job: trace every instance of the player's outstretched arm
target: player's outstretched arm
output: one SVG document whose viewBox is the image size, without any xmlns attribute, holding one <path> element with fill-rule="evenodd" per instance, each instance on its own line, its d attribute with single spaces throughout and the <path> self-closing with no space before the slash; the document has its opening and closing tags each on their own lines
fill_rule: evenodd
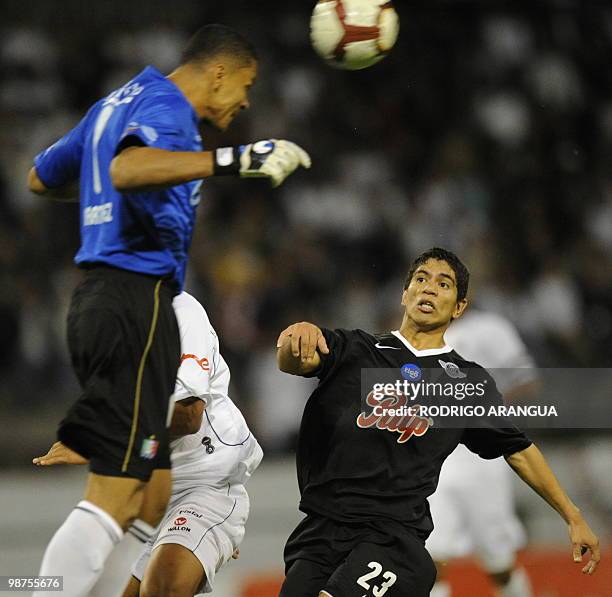
<svg viewBox="0 0 612 597">
<path fill-rule="evenodd" d="M 112 182 L 116 189 L 122 192 L 133 192 L 143 190 L 160 189 L 214 176 L 234 175 L 244 177 L 267 177 L 275 188 L 300 166 L 310 168 L 311 160 L 307 153 L 297 145 L 289 141 L 272 139 L 242 146 L 221 148 L 214 151 L 192 152 L 176 152 L 152 147 L 130 146 L 119 153 L 111 162 L 110 171 Z"/>
<path fill-rule="evenodd" d="M 110 165 L 110 174 L 113 185 L 119 192 L 132 192 L 165 188 L 212 176 L 214 172 L 214 162 L 212 152 L 177 152 L 151 147 L 130 146 L 125 149 L 114 158 Z"/>
<path fill-rule="evenodd" d="M 534 444 L 526 449 L 506 457 L 507 462 L 521 478 L 557 511 L 568 525 L 568 531 L 572 545 L 574 562 L 582 562 L 583 547 L 591 551 L 591 557 L 588 563 L 583 567 L 582 572 L 586 574 L 594 573 L 600 560 L 600 551 L 598 538 L 592 531 L 579 510 L 568 497 L 540 451 Z"/>
<path fill-rule="evenodd" d="M 303 375 L 313 372 L 320 366 L 321 360 L 320 354 L 329 354 L 329 349 L 322 331 L 314 324 L 306 322 L 292 324 L 281 333 L 277 341 L 277 363 L 280 370 L 286 373 L 297 375 Z"/>
</svg>

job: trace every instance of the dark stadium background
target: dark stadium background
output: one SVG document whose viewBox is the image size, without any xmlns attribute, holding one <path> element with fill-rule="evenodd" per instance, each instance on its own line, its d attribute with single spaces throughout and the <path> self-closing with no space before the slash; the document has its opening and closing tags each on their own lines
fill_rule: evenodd
<svg viewBox="0 0 612 597">
<path fill-rule="evenodd" d="M 314 165 L 273 192 L 266 183 L 216 180 L 205 182 L 187 287 L 206 306 L 233 374 L 232 397 L 241 407 L 270 457 L 259 482 L 269 518 L 254 519 L 250 546 L 258 547 L 257 532 L 271 533 L 279 546 L 296 516 L 292 479 L 291 452 L 308 385 L 276 374 L 273 357 L 276 334 L 291 321 L 306 319 L 329 325 L 381 330 L 397 324 L 403 279 L 411 257 L 435 244 L 451 248 L 464 258 L 473 273 L 475 303 L 505 315 L 516 324 L 541 367 L 611 367 L 612 356 L 612 9 L 606 2 L 540 1 L 521 9 L 513 2 L 396 1 L 402 27 L 397 47 L 382 64 L 362 72 L 343 72 L 326 67 L 308 46 L 308 20 L 313 1 L 102 1 L 94 3 L 2 0 L 0 30 L 0 442 L 0 501 L 28 504 L 26 497 L 49 492 L 48 502 L 60 509 L 38 522 L 38 534 L 20 539 L 24 557 L 0 553 L 0 574 L 10 574 L 7 561 L 24 563 L 17 572 L 34 574 L 43 547 L 72 500 L 53 493 L 63 475 L 78 496 L 79 472 L 29 471 L 27 462 L 53 442 L 55 424 L 78 391 L 67 360 L 63 328 L 67 302 L 79 275 L 71 262 L 79 240 L 77 206 L 49 202 L 29 194 L 24 181 L 33 156 L 75 123 L 91 103 L 151 63 L 168 73 L 189 33 L 205 22 L 223 22 L 244 31 L 254 42 L 260 55 L 260 77 L 252 93 L 252 107 L 223 135 L 204 128 L 204 141 L 210 148 L 270 137 L 290 138 L 310 150 Z M 612 523 L 612 436 L 609 430 L 576 430 L 536 434 L 574 499 L 581 505 L 604 540 Z M 519 507 L 533 544 L 566 548 L 563 525 L 539 500 L 517 485 Z M 271 553 L 272 565 L 245 552 L 236 570 L 277 569 L 281 554 Z M 610 595 L 612 588 L 592 584 L 567 594 Z M 15 533 L 16 521 L 0 517 L 1 534 Z M 286 514 L 284 527 L 274 528 L 280 511 Z"/>
</svg>

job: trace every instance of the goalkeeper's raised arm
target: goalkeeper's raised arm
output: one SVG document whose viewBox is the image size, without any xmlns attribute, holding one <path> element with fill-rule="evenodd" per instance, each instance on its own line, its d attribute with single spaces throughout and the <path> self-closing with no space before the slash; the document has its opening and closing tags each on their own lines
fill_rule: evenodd
<svg viewBox="0 0 612 597">
<path fill-rule="evenodd" d="M 194 152 L 175 152 L 147 147 L 128 147 L 112 161 L 110 170 L 113 183 L 116 189 L 123 192 L 168 187 L 199 179 L 222 175 L 233 175 L 247 177 L 269 178 L 273 187 L 278 187 L 299 165 L 309 169 L 311 163 L 309 155 L 296 144 L 285 140 L 264 140 L 252 144 L 221 148 L 214 151 Z"/>
<path fill-rule="evenodd" d="M 129 146 L 119 153 L 110 164 L 110 174 L 113 185 L 119 192 L 132 192 L 165 188 L 213 176 L 232 175 L 243 177 L 269 178 L 273 187 L 277 187 L 300 166 L 310 168 L 311 162 L 309 154 L 296 144 L 286 140 L 271 139 L 234 147 L 224 147 L 213 151 L 191 152 L 177 152 L 151 147 Z M 29 173 L 28 186 L 32 192 L 56 198 L 58 194 L 58 187 L 47 187 L 39 177 L 35 167 Z M 59 189 L 67 188 L 63 184 Z"/>
</svg>

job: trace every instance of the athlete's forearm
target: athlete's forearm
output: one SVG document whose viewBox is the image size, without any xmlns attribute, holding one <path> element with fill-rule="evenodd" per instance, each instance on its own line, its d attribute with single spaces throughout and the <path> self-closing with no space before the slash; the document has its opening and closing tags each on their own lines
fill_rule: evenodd
<svg viewBox="0 0 612 597">
<path fill-rule="evenodd" d="M 533 444 L 528 448 L 506 457 L 508 463 L 521 478 L 525 482 L 554 508 L 568 524 L 582 520 L 582 516 L 579 509 L 575 506 L 565 492 L 539 449 Z"/>
<path fill-rule="evenodd" d="M 574 562 L 581 562 L 583 556 L 587 549 L 591 551 L 591 558 L 583 568 L 581 572 L 589 574 L 594 573 L 600 560 L 600 551 L 598 538 L 592 531 L 579 510 L 571 501 L 559 483 L 540 451 L 535 445 L 505 458 L 520 477 L 550 504 L 562 517 L 568 526 L 568 531 L 571 543 Z"/>
<path fill-rule="evenodd" d="M 161 189 L 212 176 L 214 172 L 213 152 L 174 152 L 156 148 L 142 147 L 128 147 L 113 159 L 110 166 L 110 172 L 113 185 L 116 189 L 122 192 L 131 192 L 142 190 Z"/>
</svg>

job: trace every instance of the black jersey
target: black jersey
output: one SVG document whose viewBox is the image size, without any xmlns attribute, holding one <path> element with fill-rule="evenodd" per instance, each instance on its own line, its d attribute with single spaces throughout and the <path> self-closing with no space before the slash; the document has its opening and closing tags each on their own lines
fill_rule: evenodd
<svg viewBox="0 0 612 597">
<path fill-rule="evenodd" d="M 442 463 L 460 442 L 483 458 L 490 459 L 520 451 L 532 444 L 521 431 L 509 423 L 499 426 L 485 424 L 477 428 L 439 429 L 416 423 L 399 437 L 397 429 L 380 429 L 362 411 L 361 369 L 398 368 L 414 365 L 421 369 L 437 369 L 457 366 L 463 368 L 480 366 L 463 359 L 449 347 L 437 349 L 416 350 L 398 331 L 376 336 L 361 330 L 331 330 L 323 329 L 330 353 L 322 356 L 322 365 L 311 375 L 319 377 L 320 382 L 306 404 L 299 435 L 297 458 L 298 479 L 301 495 L 300 510 L 309 513 L 315 513 L 343 522 L 376 521 L 399 522 L 416 528 L 425 533 L 432 531 L 427 497 L 435 491 Z M 501 405 L 501 397 L 491 377 L 487 389 Z"/>
</svg>

